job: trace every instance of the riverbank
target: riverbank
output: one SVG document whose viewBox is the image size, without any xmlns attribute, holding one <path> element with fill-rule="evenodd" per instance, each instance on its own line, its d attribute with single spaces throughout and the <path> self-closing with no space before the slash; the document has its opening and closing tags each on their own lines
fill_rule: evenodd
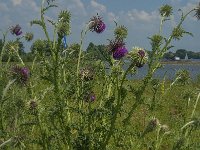
<svg viewBox="0 0 200 150">
<path fill-rule="evenodd" d="M 189 64 L 200 65 L 200 59 L 199 61 L 187 60 L 181 60 L 177 61 L 161 61 L 161 64 Z"/>
</svg>

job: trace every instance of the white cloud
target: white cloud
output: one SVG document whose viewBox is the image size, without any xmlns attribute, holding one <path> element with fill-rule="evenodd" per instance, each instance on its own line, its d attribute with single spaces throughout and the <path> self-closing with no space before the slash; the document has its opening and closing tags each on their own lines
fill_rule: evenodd
<svg viewBox="0 0 200 150">
<path fill-rule="evenodd" d="M 12 2 L 14 6 L 19 5 L 21 5 L 22 1 L 23 0 L 12 0 Z"/>
<path fill-rule="evenodd" d="M 0 3 L 0 10 L 3 11 L 8 11 L 9 10 L 6 3 Z"/>
<path fill-rule="evenodd" d="M 128 10 L 127 15 L 128 19 L 132 21 L 136 21 L 149 22 L 153 21 L 159 18 L 159 17 L 158 13 L 154 11 L 150 13 L 146 12 L 147 11 L 134 9 L 129 11 Z"/>
<path fill-rule="evenodd" d="M 61 5 L 63 3 L 65 7 L 65 3 L 67 7 L 70 11 L 74 11 L 72 12 L 77 15 L 81 15 L 86 16 L 87 14 L 86 9 L 85 11 L 85 7 L 82 1 L 80 0 L 70 0 L 70 2 L 66 1 L 68 2 L 61 2 Z"/>
<path fill-rule="evenodd" d="M 94 11 L 104 13 L 108 10 L 106 10 L 106 6 L 104 6 L 104 5 L 97 2 L 93 0 L 90 2 L 91 6 L 96 10 Z"/>
<path fill-rule="evenodd" d="M 108 12 L 107 17 L 108 15 L 108 21 L 112 22 L 115 21 L 116 21 L 120 18 L 117 16 L 112 12 Z"/>
</svg>

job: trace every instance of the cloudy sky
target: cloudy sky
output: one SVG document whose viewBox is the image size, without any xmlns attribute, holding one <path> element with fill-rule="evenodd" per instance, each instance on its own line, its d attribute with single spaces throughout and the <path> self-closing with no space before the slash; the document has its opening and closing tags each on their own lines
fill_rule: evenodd
<svg viewBox="0 0 200 150">
<path fill-rule="evenodd" d="M 67 39 L 69 44 L 75 42 L 80 42 L 80 35 L 81 31 L 88 22 L 90 18 L 98 13 L 103 19 L 107 27 L 105 31 L 101 34 L 92 33 L 88 33 L 84 42 L 85 49 L 90 41 L 96 44 L 106 44 L 108 43 L 107 39 L 113 39 L 113 30 L 115 26 L 114 20 L 120 25 L 123 25 L 127 27 L 129 32 L 128 36 L 126 40 L 127 48 L 130 49 L 135 46 L 143 47 L 150 50 L 151 46 L 150 46 L 148 38 L 159 30 L 159 25 L 160 19 L 158 11 L 160 6 L 164 4 L 169 4 L 173 6 L 173 10 L 174 14 L 171 18 L 172 20 L 167 22 L 164 28 L 163 34 L 168 36 L 172 29 L 178 22 L 180 18 L 180 12 L 178 12 L 179 7 L 185 12 L 186 12 L 198 4 L 199 0 L 55 0 L 55 3 L 60 7 L 52 9 L 46 15 L 46 17 L 52 19 L 56 19 L 57 13 L 61 10 L 67 9 L 71 11 L 72 17 L 71 24 L 72 28 L 71 35 Z M 35 35 L 34 39 L 40 38 L 44 38 L 44 35 L 40 27 L 36 26 L 31 27 L 30 22 L 31 20 L 39 18 L 39 15 L 41 0 L 0 0 L 0 29 L 5 30 L 10 26 L 17 24 L 21 25 L 24 33 L 32 31 Z M 174 50 L 181 48 L 194 51 L 200 51 L 200 33 L 199 29 L 200 25 L 200 21 L 198 21 L 193 17 L 193 13 L 185 22 L 183 26 L 186 30 L 193 33 L 195 37 L 191 37 L 187 35 L 180 41 L 176 41 L 172 44 L 175 46 Z M 31 43 L 26 46 L 26 51 L 28 51 Z M 49 24 L 49 32 L 51 28 Z M 10 35 L 8 39 L 12 38 Z"/>
</svg>

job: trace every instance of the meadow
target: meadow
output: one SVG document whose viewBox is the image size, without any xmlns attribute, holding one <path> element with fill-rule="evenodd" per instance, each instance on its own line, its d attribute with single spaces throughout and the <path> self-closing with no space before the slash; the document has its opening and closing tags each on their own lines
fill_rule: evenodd
<svg viewBox="0 0 200 150">
<path fill-rule="evenodd" d="M 160 7 L 161 24 L 158 32 L 149 39 L 152 46 L 152 55 L 149 56 L 144 48 L 136 47 L 128 51 L 125 44 L 125 40 L 129 31 L 125 26 L 116 24 L 113 39 L 110 40 L 106 51 L 100 51 L 104 60 L 91 58 L 90 54 L 85 54 L 82 48 L 85 36 L 89 31 L 100 36 L 107 26 L 99 15 L 92 17 L 81 33 L 81 40 L 79 44 L 66 45 L 65 39 L 70 33 L 70 23 L 71 15 L 69 11 L 65 10 L 61 11 L 57 20 L 48 20 L 52 25 L 54 34 L 53 41 L 50 37 L 47 28 L 45 17 L 46 12 L 56 6 L 53 0 L 42 0 L 40 18 L 35 20 L 31 21 L 31 25 L 37 25 L 42 28 L 45 34 L 47 43 L 43 45 L 37 44 L 33 61 L 25 64 L 18 52 L 18 46 L 17 41 L 24 39 L 28 41 L 32 40 L 34 34 L 28 33 L 22 36 L 21 27 L 18 25 L 14 26 L 9 30 L 3 33 L 3 47 L 1 51 L 0 64 L 0 149 L 11 150 L 25 149 L 30 150 L 101 150 L 187 150 L 196 150 L 200 149 L 200 106 L 199 102 L 200 96 L 200 80 L 199 76 L 196 80 L 190 80 L 190 75 L 187 70 L 181 70 L 176 73 L 176 77 L 172 80 L 152 78 L 158 68 L 162 67 L 161 60 L 163 56 L 171 47 L 171 42 L 180 38 L 185 34 L 191 34 L 183 29 L 182 25 L 187 17 L 190 13 L 195 13 L 197 19 L 200 19 L 200 6 L 198 6 L 188 12 L 183 12 L 178 25 L 173 29 L 169 37 L 165 37 L 162 33 L 163 24 L 170 19 L 172 12 L 172 7 L 168 5 L 164 5 Z M 132 80 L 127 78 L 128 74 L 134 76 L 146 63 L 148 66 L 148 71 L 146 76 L 140 80 Z M 16 56 L 20 62 L 15 63 L 7 62 L 3 64 L 2 59 L 5 53 Z M 16 37 L 16 41 L 5 41 L 6 37 L 10 32 Z M 126 69 L 122 67 L 128 65 Z M 129 60 L 127 63 L 124 59 Z"/>
</svg>

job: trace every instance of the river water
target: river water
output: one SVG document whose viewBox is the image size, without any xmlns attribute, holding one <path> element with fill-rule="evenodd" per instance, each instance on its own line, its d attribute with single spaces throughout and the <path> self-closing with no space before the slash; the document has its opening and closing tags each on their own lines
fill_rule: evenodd
<svg viewBox="0 0 200 150">
<path fill-rule="evenodd" d="M 177 71 L 182 70 L 188 70 L 190 74 L 190 76 L 192 80 L 196 80 L 198 75 L 200 75 L 200 64 L 163 64 L 163 67 L 158 69 L 154 74 L 154 78 L 163 79 L 165 76 L 165 78 L 170 80 L 174 79 Z M 130 76 L 129 74 L 128 78 L 131 79 L 141 79 L 145 77 L 147 73 L 148 69 L 148 66 L 147 65 L 143 66 L 144 67 L 138 69 L 136 74 L 134 76 Z"/>
</svg>

